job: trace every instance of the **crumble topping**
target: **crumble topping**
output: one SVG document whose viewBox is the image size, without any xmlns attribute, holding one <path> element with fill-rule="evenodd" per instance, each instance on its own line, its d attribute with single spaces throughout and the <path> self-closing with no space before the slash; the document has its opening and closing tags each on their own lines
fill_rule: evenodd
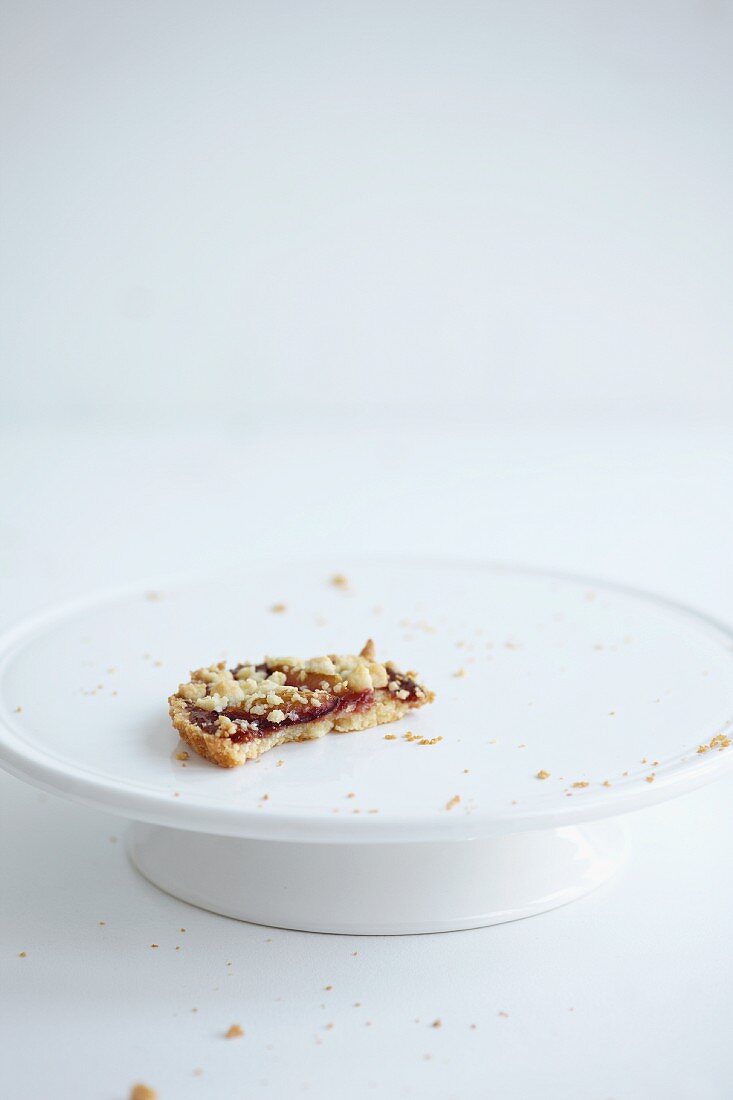
<svg viewBox="0 0 733 1100">
<path fill-rule="evenodd" d="M 419 683 L 415 671 L 402 672 L 391 662 L 376 661 L 374 644 L 370 639 L 358 655 L 329 654 L 305 660 L 292 656 L 269 656 L 259 663 L 243 662 L 231 667 L 223 660 L 196 670 L 169 700 L 171 719 L 180 736 L 201 755 L 224 767 L 233 767 L 287 741 L 315 739 L 331 732 L 343 733 L 397 720 L 409 711 L 433 700 L 433 693 Z M 422 744 L 435 745 L 443 738 L 414 738 Z"/>
<path fill-rule="evenodd" d="M 233 741 L 251 740 L 261 731 L 320 719 L 331 713 L 347 713 L 366 709 L 372 704 L 375 691 L 385 689 L 399 701 L 418 706 L 432 697 L 417 681 L 415 672 L 402 673 L 390 662 L 383 664 L 375 660 L 374 644 L 370 639 L 359 655 L 325 655 L 306 660 L 291 656 L 270 656 L 258 664 L 244 662 L 230 669 L 224 661 L 194 670 L 188 682 L 179 685 L 177 697 L 187 702 L 190 718 L 207 733 Z"/>
</svg>

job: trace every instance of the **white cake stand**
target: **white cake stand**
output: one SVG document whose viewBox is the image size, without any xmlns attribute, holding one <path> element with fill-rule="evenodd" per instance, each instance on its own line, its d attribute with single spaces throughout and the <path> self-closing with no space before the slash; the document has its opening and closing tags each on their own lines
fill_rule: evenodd
<svg viewBox="0 0 733 1100">
<path fill-rule="evenodd" d="M 623 860 L 626 848 L 625 814 L 707 783 L 733 761 L 727 738 L 733 712 L 733 638 L 729 630 L 692 611 L 650 596 L 590 581 L 479 564 L 427 562 L 352 564 L 252 565 L 243 576 L 156 586 L 79 601 L 23 624 L 0 639 L 0 764 L 37 786 L 132 819 L 129 850 L 140 872 L 164 890 L 194 904 L 238 919 L 305 930 L 365 934 L 402 934 L 470 928 L 535 914 L 578 898 L 610 877 Z M 436 702 L 393 726 L 285 746 L 237 770 L 222 770 L 192 755 L 185 761 L 167 718 L 166 697 L 192 668 L 212 661 L 356 651 L 372 636 L 380 655 L 417 670 L 437 695 Z M 336 571 L 348 576 L 347 588 L 329 583 Z"/>
</svg>

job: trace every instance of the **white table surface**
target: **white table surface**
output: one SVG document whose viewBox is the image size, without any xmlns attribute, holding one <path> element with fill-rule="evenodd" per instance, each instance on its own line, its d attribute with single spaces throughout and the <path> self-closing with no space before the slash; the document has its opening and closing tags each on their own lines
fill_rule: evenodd
<svg viewBox="0 0 733 1100">
<path fill-rule="evenodd" d="M 133 1082 L 148 1082 L 163 1100 L 314 1097 L 417 1097 L 423 1100 L 721 1100 L 731 1095 L 731 944 L 733 785 L 730 779 L 633 817 L 634 848 L 627 870 L 598 892 L 568 907 L 518 923 L 448 935 L 362 939 L 270 930 L 220 918 L 166 897 L 135 874 L 124 853 L 125 821 L 58 800 L 0 774 L 0 1035 L 0 1095 L 77 1100 L 126 1100 Z M 241 564 L 258 555 L 452 554 L 561 568 L 646 586 L 733 621 L 733 582 L 730 567 L 732 441 L 728 432 L 686 428 L 467 430 L 435 423 L 404 432 L 395 421 L 383 429 L 360 422 L 311 434 L 285 424 L 277 441 L 253 424 L 221 436 L 175 432 L 17 432 L 0 442 L 2 624 L 53 601 L 102 586 Z M 273 523 L 255 522 L 240 502 L 257 485 Z M 243 1038 L 222 1038 L 232 1022 L 243 1026 Z M 301 491 L 286 497 L 295 476 Z"/>
</svg>

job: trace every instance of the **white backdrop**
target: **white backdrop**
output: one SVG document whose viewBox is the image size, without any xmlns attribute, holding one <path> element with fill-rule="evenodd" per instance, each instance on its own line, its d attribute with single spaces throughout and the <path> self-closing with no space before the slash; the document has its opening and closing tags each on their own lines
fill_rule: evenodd
<svg viewBox="0 0 733 1100">
<path fill-rule="evenodd" d="M 166 0 L 4 0 L 0 5 L 0 631 L 36 608 L 113 584 L 156 585 L 171 574 L 247 568 L 252 558 L 466 555 L 574 571 L 653 589 L 732 622 L 733 335 L 730 328 L 733 8 L 720 0 L 500 0 L 199 2 Z M 731 950 L 733 785 L 729 780 L 638 816 L 630 869 L 591 897 L 542 917 L 457 935 L 356 940 L 255 928 L 190 908 L 147 885 L 126 863 L 121 820 L 66 803 L 0 773 L 0 1035 L 0 1095 L 68 1100 L 124 1100 L 142 1078 L 165 1100 L 395 1098 L 495 1100 L 731 1100 Z M 246 1029 L 240 1046 L 221 1039 L 234 1020 Z"/>
<path fill-rule="evenodd" d="M 63 3 L 5 0 L 0 38 L 3 112 L 1 344 L 4 418 L 139 423 L 202 412 L 230 425 L 279 414 L 320 418 L 326 410 L 436 411 L 483 420 L 658 417 L 726 419 L 733 405 L 729 311 L 733 253 L 731 222 L 733 8 L 721 0 L 600 4 L 558 0 L 349 3 L 67 0 Z"/>
</svg>

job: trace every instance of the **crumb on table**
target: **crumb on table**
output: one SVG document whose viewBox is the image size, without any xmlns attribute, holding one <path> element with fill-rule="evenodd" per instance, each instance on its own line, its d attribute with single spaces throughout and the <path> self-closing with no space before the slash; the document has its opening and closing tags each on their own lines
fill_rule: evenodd
<svg viewBox="0 0 733 1100">
<path fill-rule="evenodd" d="M 225 1034 L 225 1038 L 230 1039 L 237 1038 L 243 1036 L 244 1032 L 240 1025 L 235 1023 L 230 1026 L 228 1030 Z"/>
<path fill-rule="evenodd" d="M 158 1093 L 152 1088 L 144 1084 L 137 1084 L 131 1089 L 130 1100 L 157 1100 Z"/>
<path fill-rule="evenodd" d="M 461 802 L 461 797 L 457 794 L 450 799 L 448 801 L 445 806 L 445 810 L 449 811 Z"/>
<path fill-rule="evenodd" d="M 545 780 L 549 778 L 551 773 L 543 769 L 542 769 L 536 773 L 536 778 L 540 780 Z"/>
</svg>

